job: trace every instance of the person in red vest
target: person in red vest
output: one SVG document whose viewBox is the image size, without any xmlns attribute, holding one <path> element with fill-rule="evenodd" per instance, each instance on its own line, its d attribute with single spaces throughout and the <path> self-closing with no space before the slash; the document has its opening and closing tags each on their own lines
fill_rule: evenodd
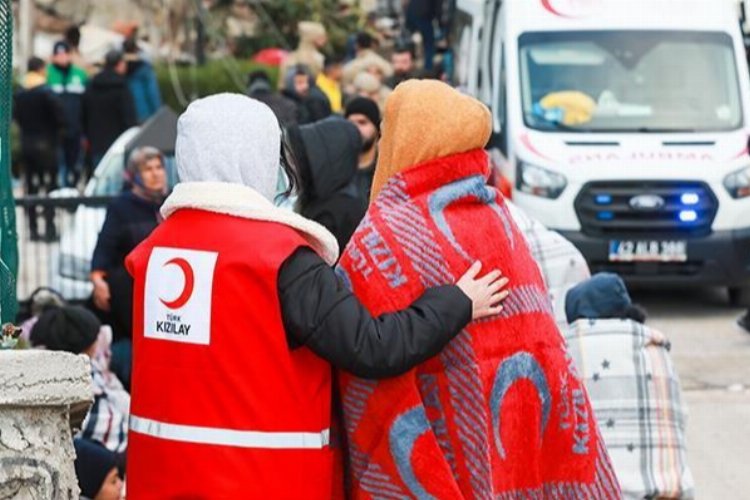
<svg viewBox="0 0 750 500">
<path fill-rule="evenodd" d="M 282 147 L 278 122 L 267 105 L 240 95 L 222 94 L 195 101 L 179 119 L 176 158 L 180 182 L 162 207 L 165 221 L 127 257 L 127 267 L 134 279 L 134 311 L 132 393 L 127 486 L 129 498 L 216 498 L 329 499 L 333 492 L 333 466 L 330 445 L 332 365 L 364 378 L 392 377 L 433 356 L 473 320 L 500 313 L 507 283 L 497 270 L 477 279 L 481 265 L 476 263 L 455 283 L 429 289 L 408 307 L 373 318 L 330 268 L 338 258 L 337 240 L 320 225 L 273 205 L 280 163 L 292 181 L 295 173 Z M 361 263 L 387 277 L 396 288 L 406 274 L 376 234 L 367 242 L 372 257 L 361 256 Z"/>
</svg>

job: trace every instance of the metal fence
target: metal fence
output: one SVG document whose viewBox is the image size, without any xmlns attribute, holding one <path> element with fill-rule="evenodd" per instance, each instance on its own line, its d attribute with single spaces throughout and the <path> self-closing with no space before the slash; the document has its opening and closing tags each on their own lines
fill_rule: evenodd
<svg viewBox="0 0 750 500">
<path fill-rule="evenodd" d="M 17 261 L 15 224 L 13 208 L 13 197 L 11 189 L 9 127 L 11 116 L 11 91 L 13 44 L 12 40 L 13 12 L 13 3 L 9 0 L 0 0 L 0 322 L 10 321 L 14 319 L 17 307 L 15 299 L 15 276 Z"/>
<path fill-rule="evenodd" d="M 39 287 L 51 287 L 71 301 L 84 301 L 90 296 L 91 288 L 89 281 L 92 254 L 106 213 L 106 207 L 111 200 L 112 196 L 57 198 L 29 196 L 15 199 L 17 221 L 19 262 L 17 285 L 17 298 L 22 304 L 27 301 L 32 293 Z"/>
</svg>

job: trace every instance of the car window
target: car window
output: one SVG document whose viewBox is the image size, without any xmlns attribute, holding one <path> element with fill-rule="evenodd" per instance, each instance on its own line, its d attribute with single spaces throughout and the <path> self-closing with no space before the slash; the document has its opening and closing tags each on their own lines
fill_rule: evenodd
<svg viewBox="0 0 750 500">
<path fill-rule="evenodd" d="M 101 163 L 97 166 L 95 184 L 93 196 L 113 196 L 118 194 L 123 190 L 124 176 L 124 158 L 123 154 L 114 154 L 105 156 L 106 164 Z"/>
</svg>

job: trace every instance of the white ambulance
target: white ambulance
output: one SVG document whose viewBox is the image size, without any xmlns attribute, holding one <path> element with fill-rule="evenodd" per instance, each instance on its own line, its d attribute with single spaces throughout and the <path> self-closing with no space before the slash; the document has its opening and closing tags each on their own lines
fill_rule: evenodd
<svg viewBox="0 0 750 500">
<path fill-rule="evenodd" d="M 453 34 L 457 84 L 491 106 L 494 123 L 493 145 L 501 152 L 502 172 L 512 186 L 513 202 L 549 227 L 559 231 L 582 251 L 594 272 L 607 270 L 619 273 L 630 282 L 659 285 L 726 285 L 734 301 L 750 282 L 750 157 L 747 150 L 750 131 L 750 82 L 736 0 L 457 0 Z"/>
</svg>

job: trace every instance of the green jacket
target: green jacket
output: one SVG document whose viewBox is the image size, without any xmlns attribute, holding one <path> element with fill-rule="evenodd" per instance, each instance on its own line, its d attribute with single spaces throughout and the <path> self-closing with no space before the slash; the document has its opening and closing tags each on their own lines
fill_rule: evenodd
<svg viewBox="0 0 750 500">
<path fill-rule="evenodd" d="M 48 65 L 47 70 L 47 82 L 51 89 L 57 94 L 83 94 L 88 80 L 88 76 L 84 69 L 74 65 L 70 65 L 70 69 L 66 74 L 57 67 L 53 65 Z"/>
<path fill-rule="evenodd" d="M 82 120 L 83 120 L 82 101 L 88 80 L 88 76 L 84 69 L 71 64 L 69 72 L 64 72 L 54 65 L 48 65 L 47 70 L 47 83 L 49 87 L 55 94 L 59 96 L 64 105 L 66 118 L 66 136 L 71 137 L 75 137 L 80 135 L 83 127 Z"/>
</svg>

